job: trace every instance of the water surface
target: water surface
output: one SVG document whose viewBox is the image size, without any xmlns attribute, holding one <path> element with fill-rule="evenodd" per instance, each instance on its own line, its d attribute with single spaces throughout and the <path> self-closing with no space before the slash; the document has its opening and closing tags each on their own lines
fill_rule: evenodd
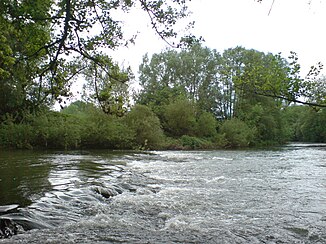
<svg viewBox="0 0 326 244">
<path fill-rule="evenodd" d="M 0 243 L 200 243 L 326 243 L 326 147 L 322 144 L 292 144 L 284 147 L 271 150 L 209 151 L 160 151 L 144 153 L 99 151 L 67 152 L 0 152 L 0 205 L 17 204 L 21 206 L 15 212 L 0 216 L 2 218 L 9 218 L 21 226 L 19 234 L 9 239 L 1 239 Z"/>
</svg>

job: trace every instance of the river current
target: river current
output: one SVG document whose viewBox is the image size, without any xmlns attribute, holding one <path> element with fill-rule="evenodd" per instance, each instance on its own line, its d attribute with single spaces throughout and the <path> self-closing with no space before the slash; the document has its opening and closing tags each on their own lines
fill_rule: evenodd
<svg viewBox="0 0 326 244">
<path fill-rule="evenodd" d="M 18 226 L 18 234 L 6 239 L 0 239 L 0 244 L 5 243 L 326 243 L 326 144 L 291 144 L 270 150 L 177 151 L 129 152 L 96 151 L 38 152 L 0 151 L 0 205 L 18 204 L 19 208 L 0 214 L 0 219 L 9 219 Z"/>
</svg>

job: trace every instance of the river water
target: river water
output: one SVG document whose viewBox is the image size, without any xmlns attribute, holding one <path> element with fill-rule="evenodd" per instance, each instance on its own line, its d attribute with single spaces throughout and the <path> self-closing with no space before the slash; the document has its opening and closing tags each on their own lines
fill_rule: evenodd
<svg viewBox="0 0 326 244">
<path fill-rule="evenodd" d="M 58 152 L 0 151 L 0 205 L 19 204 L 18 208 L 0 215 L 0 219 L 11 219 L 18 227 L 18 234 L 8 239 L 0 239 L 0 244 L 5 243 L 326 243 L 326 144 L 291 144 L 286 146 L 269 150 L 172 151 L 136 152 L 87 151 Z"/>
</svg>

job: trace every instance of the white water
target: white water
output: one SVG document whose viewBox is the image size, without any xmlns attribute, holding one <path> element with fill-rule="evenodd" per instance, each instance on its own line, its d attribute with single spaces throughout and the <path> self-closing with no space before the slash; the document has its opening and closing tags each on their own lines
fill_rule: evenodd
<svg viewBox="0 0 326 244">
<path fill-rule="evenodd" d="M 172 151 L 145 153 L 123 153 L 112 155 L 108 152 L 82 154 L 78 153 L 52 154 L 39 156 L 38 164 L 50 164 L 47 176 L 42 178 L 47 186 L 46 190 L 26 196 L 33 200 L 30 205 L 21 208 L 17 214 L 8 214 L 19 223 L 19 218 L 42 225 L 43 229 L 24 231 L 10 239 L 0 240 L 0 243 L 185 243 L 326 243 L 326 145 L 315 145 L 293 144 L 286 147 L 272 150 L 220 151 Z M 98 193 L 107 189 L 115 193 L 114 197 L 106 198 Z"/>
</svg>

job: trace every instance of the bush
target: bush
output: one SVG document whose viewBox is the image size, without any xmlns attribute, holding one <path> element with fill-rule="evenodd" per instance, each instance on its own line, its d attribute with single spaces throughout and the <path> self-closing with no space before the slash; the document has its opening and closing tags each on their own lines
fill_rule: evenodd
<svg viewBox="0 0 326 244">
<path fill-rule="evenodd" d="M 197 121 L 197 125 L 196 134 L 198 137 L 214 137 L 217 133 L 216 129 L 217 123 L 215 118 L 213 114 L 207 112 L 203 112 L 199 117 Z"/>
<path fill-rule="evenodd" d="M 300 125 L 300 134 L 301 138 L 299 138 L 303 141 L 312 142 L 326 142 L 326 109 L 315 110 L 311 108 L 310 108 L 304 113 L 304 117 L 301 118 Z"/>
<path fill-rule="evenodd" d="M 138 146 L 145 149 L 155 149 L 160 148 L 164 141 L 164 135 L 161 126 L 160 121 L 156 115 L 152 111 L 150 108 L 144 105 L 137 105 L 125 116 L 124 120 L 127 126 L 133 130 L 135 134 L 135 140 Z"/>
<path fill-rule="evenodd" d="M 164 128 L 170 135 L 175 137 L 179 137 L 183 135 L 193 135 L 196 128 L 195 110 L 194 106 L 189 100 L 185 99 L 180 99 L 170 104 L 165 107 L 163 116 L 164 118 Z"/>
<path fill-rule="evenodd" d="M 185 135 L 181 137 L 180 140 L 184 149 L 210 149 L 214 148 L 214 146 L 212 142 L 207 140 L 195 137 Z"/>
<path fill-rule="evenodd" d="M 70 115 L 66 115 L 61 113 L 55 112 L 49 112 L 47 113 L 35 118 L 33 124 L 37 138 L 34 143 L 36 145 L 41 147 L 50 148 L 59 148 L 66 149 L 75 148 L 79 148 L 81 140 L 81 126 L 79 119 L 74 116 Z"/>
<path fill-rule="evenodd" d="M 227 139 L 225 138 L 225 134 L 217 133 L 212 139 L 213 144 L 214 142 L 215 148 L 223 148 L 227 147 L 229 143 Z"/>
<path fill-rule="evenodd" d="M 248 127 L 248 125 L 244 122 L 236 118 L 235 118 L 228 120 L 223 123 L 220 129 L 220 133 L 224 136 L 227 141 L 227 146 L 232 147 L 247 147 L 252 141 L 254 135 L 254 131 Z"/>
<path fill-rule="evenodd" d="M 135 136 L 133 131 L 125 125 L 121 119 L 117 117 L 112 115 L 108 115 L 99 110 L 94 109 L 90 109 L 87 113 L 83 113 L 78 116 L 80 121 L 82 125 L 81 132 L 81 146 L 88 148 L 95 148 L 118 149 L 129 149 L 133 147 L 134 139 Z"/>
<path fill-rule="evenodd" d="M 34 140 L 34 136 L 35 134 L 33 130 L 32 126 L 31 126 L 27 124 L 15 124 L 11 123 L 7 124 L 3 123 L 4 124 L 0 124 L 0 146 L 6 148 L 30 149 L 32 148 L 32 144 Z"/>
</svg>

